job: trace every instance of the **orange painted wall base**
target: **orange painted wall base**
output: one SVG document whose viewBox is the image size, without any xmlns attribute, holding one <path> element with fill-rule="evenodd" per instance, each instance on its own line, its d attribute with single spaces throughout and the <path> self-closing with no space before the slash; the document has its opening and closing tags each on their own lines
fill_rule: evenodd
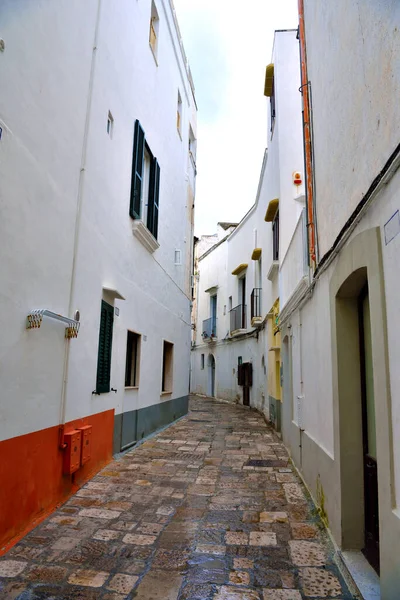
<svg viewBox="0 0 400 600">
<path fill-rule="evenodd" d="M 64 501 L 92 476 L 112 459 L 113 430 L 114 426 L 114 410 L 110 410 L 67 423 L 65 427 L 66 432 L 85 425 L 92 425 L 92 439 L 91 460 L 72 475 L 63 475 L 63 451 L 59 449 L 59 425 L 49 428 L 0 442 L 0 555 L 4 552 L 24 534 L 52 511 L 56 506 Z"/>
</svg>

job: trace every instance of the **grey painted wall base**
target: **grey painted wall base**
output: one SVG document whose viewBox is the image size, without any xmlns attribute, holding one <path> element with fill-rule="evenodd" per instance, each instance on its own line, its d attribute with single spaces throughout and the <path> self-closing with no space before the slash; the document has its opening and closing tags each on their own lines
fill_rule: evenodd
<svg viewBox="0 0 400 600">
<path fill-rule="evenodd" d="M 273 425 L 277 432 L 281 432 L 281 401 L 276 399 L 269 395 L 269 417 L 270 421 Z"/>
<path fill-rule="evenodd" d="M 136 410 L 126 412 L 115 415 L 114 422 L 113 454 L 119 453 L 121 449 L 144 438 L 158 429 L 169 424 L 188 413 L 188 408 L 189 396 L 184 396 Z"/>
</svg>

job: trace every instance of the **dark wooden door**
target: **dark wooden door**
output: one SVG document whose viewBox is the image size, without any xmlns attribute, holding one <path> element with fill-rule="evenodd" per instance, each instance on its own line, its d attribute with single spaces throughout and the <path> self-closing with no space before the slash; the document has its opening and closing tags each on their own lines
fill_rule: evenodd
<svg viewBox="0 0 400 600">
<path fill-rule="evenodd" d="M 250 388 L 252 385 L 252 363 L 246 362 L 241 365 L 243 370 L 242 374 L 243 388 L 243 404 L 250 407 Z"/>
<path fill-rule="evenodd" d="M 363 552 L 367 559 L 379 574 L 379 515 L 378 492 L 378 473 L 376 444 L 374 387 L 372 353 L 372 345 L 368 289 L 366 285 L 361 294 L 359 300 L 360 353 L 362 401 L 363 454 L 364 488 L 365 534 L 365 544 Z"/>
</svg>

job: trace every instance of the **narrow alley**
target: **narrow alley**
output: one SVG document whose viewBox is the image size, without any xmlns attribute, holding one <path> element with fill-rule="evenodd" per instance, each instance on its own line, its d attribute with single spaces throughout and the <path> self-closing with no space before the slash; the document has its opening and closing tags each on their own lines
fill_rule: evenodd
<svg viewBox="0 0 400 600">
<path fill-rule="evenodd" d="M 192 397 L 189 415 L 113 461 L 54 513 L 31 532 L 0 559 L 0 599 L 17 600 L 119 600 L 135 598 L 141 600 L 299 600 L 307 598 L 332 598 L 346 600 L 352 598 L 333 560 L 333 550 L 311 502 L 293 469 L 284 446 L 259 412 L 240 406 L 200 397 Z"/>
</svg>

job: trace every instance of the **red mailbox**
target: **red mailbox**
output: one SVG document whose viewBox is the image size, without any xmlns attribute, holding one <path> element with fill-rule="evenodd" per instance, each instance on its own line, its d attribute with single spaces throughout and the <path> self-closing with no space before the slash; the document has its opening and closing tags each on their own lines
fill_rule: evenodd
<svg viewBox="0 0 400 600">
<path fill-rule="evenodd" d="M 82 466 L 90 460 L 91 456 L 91 452 L 92 430 L 92 425 L 88 425 L 79 428 L 82 434 L 81 439 L 81 464 Z"/>
<path fill-rule="evenodd" d="M 64 452 L 63 466 L 63 470 L 64 474 L 71 474 L 78 470 L 80 466 L 81 456 L 81 439 L 82 435 L 80 430 L 73 430 L 64 434 L 64 441 L 66 445 Z"/>
</svg>

